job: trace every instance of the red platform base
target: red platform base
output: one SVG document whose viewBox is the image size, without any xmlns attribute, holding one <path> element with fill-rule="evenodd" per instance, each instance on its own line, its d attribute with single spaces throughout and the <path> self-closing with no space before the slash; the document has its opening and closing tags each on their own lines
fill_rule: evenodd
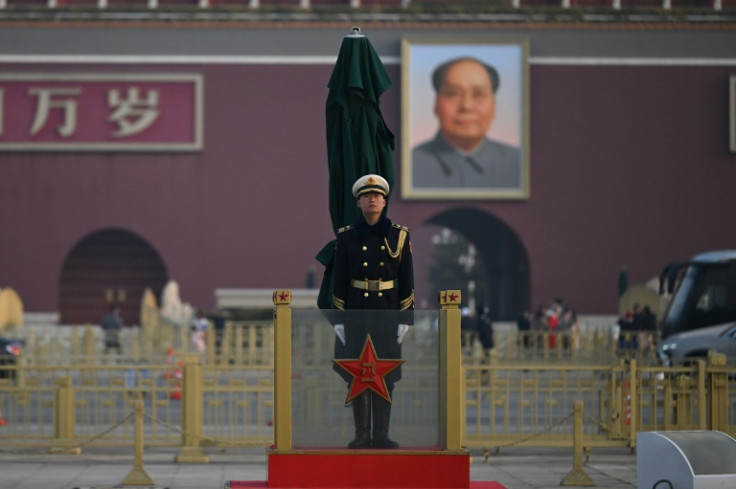
<svg viewBox="0 0 736 489">
<path fill-rule="evenodd" d="M 466 452 L 385 450 L 316 451 L 270 452 L 268 456 L 268 481 L 230 481 L 226 487 L 230 489 L 423 489 L 505 489 L 496 482 L 469 482 L 470 455 Z"/>
<path fill-rule="evenodd" d="M 269 486 L 267 482 L 263 481 L 231 481 L 226 485 L 225 489 L 267 489 Z M 506 487 L 494 481 L 471 481 L 468 489 L 506 489 Z M 399 488 L 391 488 L 394 489 L 401 489 Z"/>
</svg>

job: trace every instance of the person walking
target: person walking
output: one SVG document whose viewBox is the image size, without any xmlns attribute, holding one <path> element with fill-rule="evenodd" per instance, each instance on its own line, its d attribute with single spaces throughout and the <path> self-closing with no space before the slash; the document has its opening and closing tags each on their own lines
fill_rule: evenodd
<svg viewBox="0 0 736 489">
<path fill-rule="evenodd" d="M 111 305 L 108 313 L 102 318 L 101 327 L 104 333 L 104 353 L 106 354 L 112 350 L 116 350 L 118 354 L 122 354 L 122 350 L 120 340 L 120 333 L 123 326 L 123 322 L 121 317 L 119 308 L 116 304 Z"/>
</svg>

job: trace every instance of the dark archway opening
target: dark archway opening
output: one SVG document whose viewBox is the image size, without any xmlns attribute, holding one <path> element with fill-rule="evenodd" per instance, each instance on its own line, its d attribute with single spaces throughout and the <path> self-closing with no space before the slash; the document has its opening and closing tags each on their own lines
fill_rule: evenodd
<svg viewBox="0 0 736 489">
<path fill-rule="evenodd" d="M 475 301 L 488 308 L 489 317 L 495 321 L 515 320 L 521 312 L 529 309 L 530 299 L 530 274 L 527 253 L 517 235 L 504 223 L 493 216 L 481 210 L 468 208 L 457 208 L 438 214 L 425 222 L 450 229 L 460 234 L 475 247 L 479 266 L 483 267 L 484 274 L 482 286 L 475 291 Z"/>
<path fill-rule="evenodd" d="M 98 324 L 104 314 L 112 303 L 119 304 L 122 318 L 126 325 L 138 324 L 140 316 L 140 304 L 145 288 L 151 288 L 156 297 L 160 297 L 162 289 L 168 280 L 168 276 L 165 266 L 158 253 L 145 240 L 130 232 L 118 229 L 107 229 L 89 235 L 81 240 L 72 250 L 65 260 L 61 271 L 59 308 L 61 324 Z"/>
</svg>

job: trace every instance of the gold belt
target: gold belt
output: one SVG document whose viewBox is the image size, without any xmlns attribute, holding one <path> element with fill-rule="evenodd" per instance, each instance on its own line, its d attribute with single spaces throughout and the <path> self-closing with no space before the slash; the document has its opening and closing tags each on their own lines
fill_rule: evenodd
<svg viewBox="0 0 736 489">
<path fill-rule="evenodd" d="M 377 291 L 388 290 L 394 288 L 395 284 L 394 280 L 385 281 L 379 280 L 357 280 L 353 279 L 350 284 L 355 288 L 368 291 Z"/>
</svg>

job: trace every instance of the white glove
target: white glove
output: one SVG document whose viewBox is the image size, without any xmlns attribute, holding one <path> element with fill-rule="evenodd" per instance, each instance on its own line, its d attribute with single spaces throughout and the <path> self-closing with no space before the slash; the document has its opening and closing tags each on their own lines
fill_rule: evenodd
<svg viewBox="0 0 736 489">
<path fill-rule="evenodd" d="M 402 341 L 404 336 L 408 331 L 409 329 L 409 325 L 403 324 L 399 324 L 397 330 L 397 344 L 401 344 Z"/>
<path fill-rule="evenodd" d="M 333 328 L 336 335 L 342 344 L 344 345 L 346 344 L 345 329 L 343 324 L 335 324 Z"/>
</svg>

